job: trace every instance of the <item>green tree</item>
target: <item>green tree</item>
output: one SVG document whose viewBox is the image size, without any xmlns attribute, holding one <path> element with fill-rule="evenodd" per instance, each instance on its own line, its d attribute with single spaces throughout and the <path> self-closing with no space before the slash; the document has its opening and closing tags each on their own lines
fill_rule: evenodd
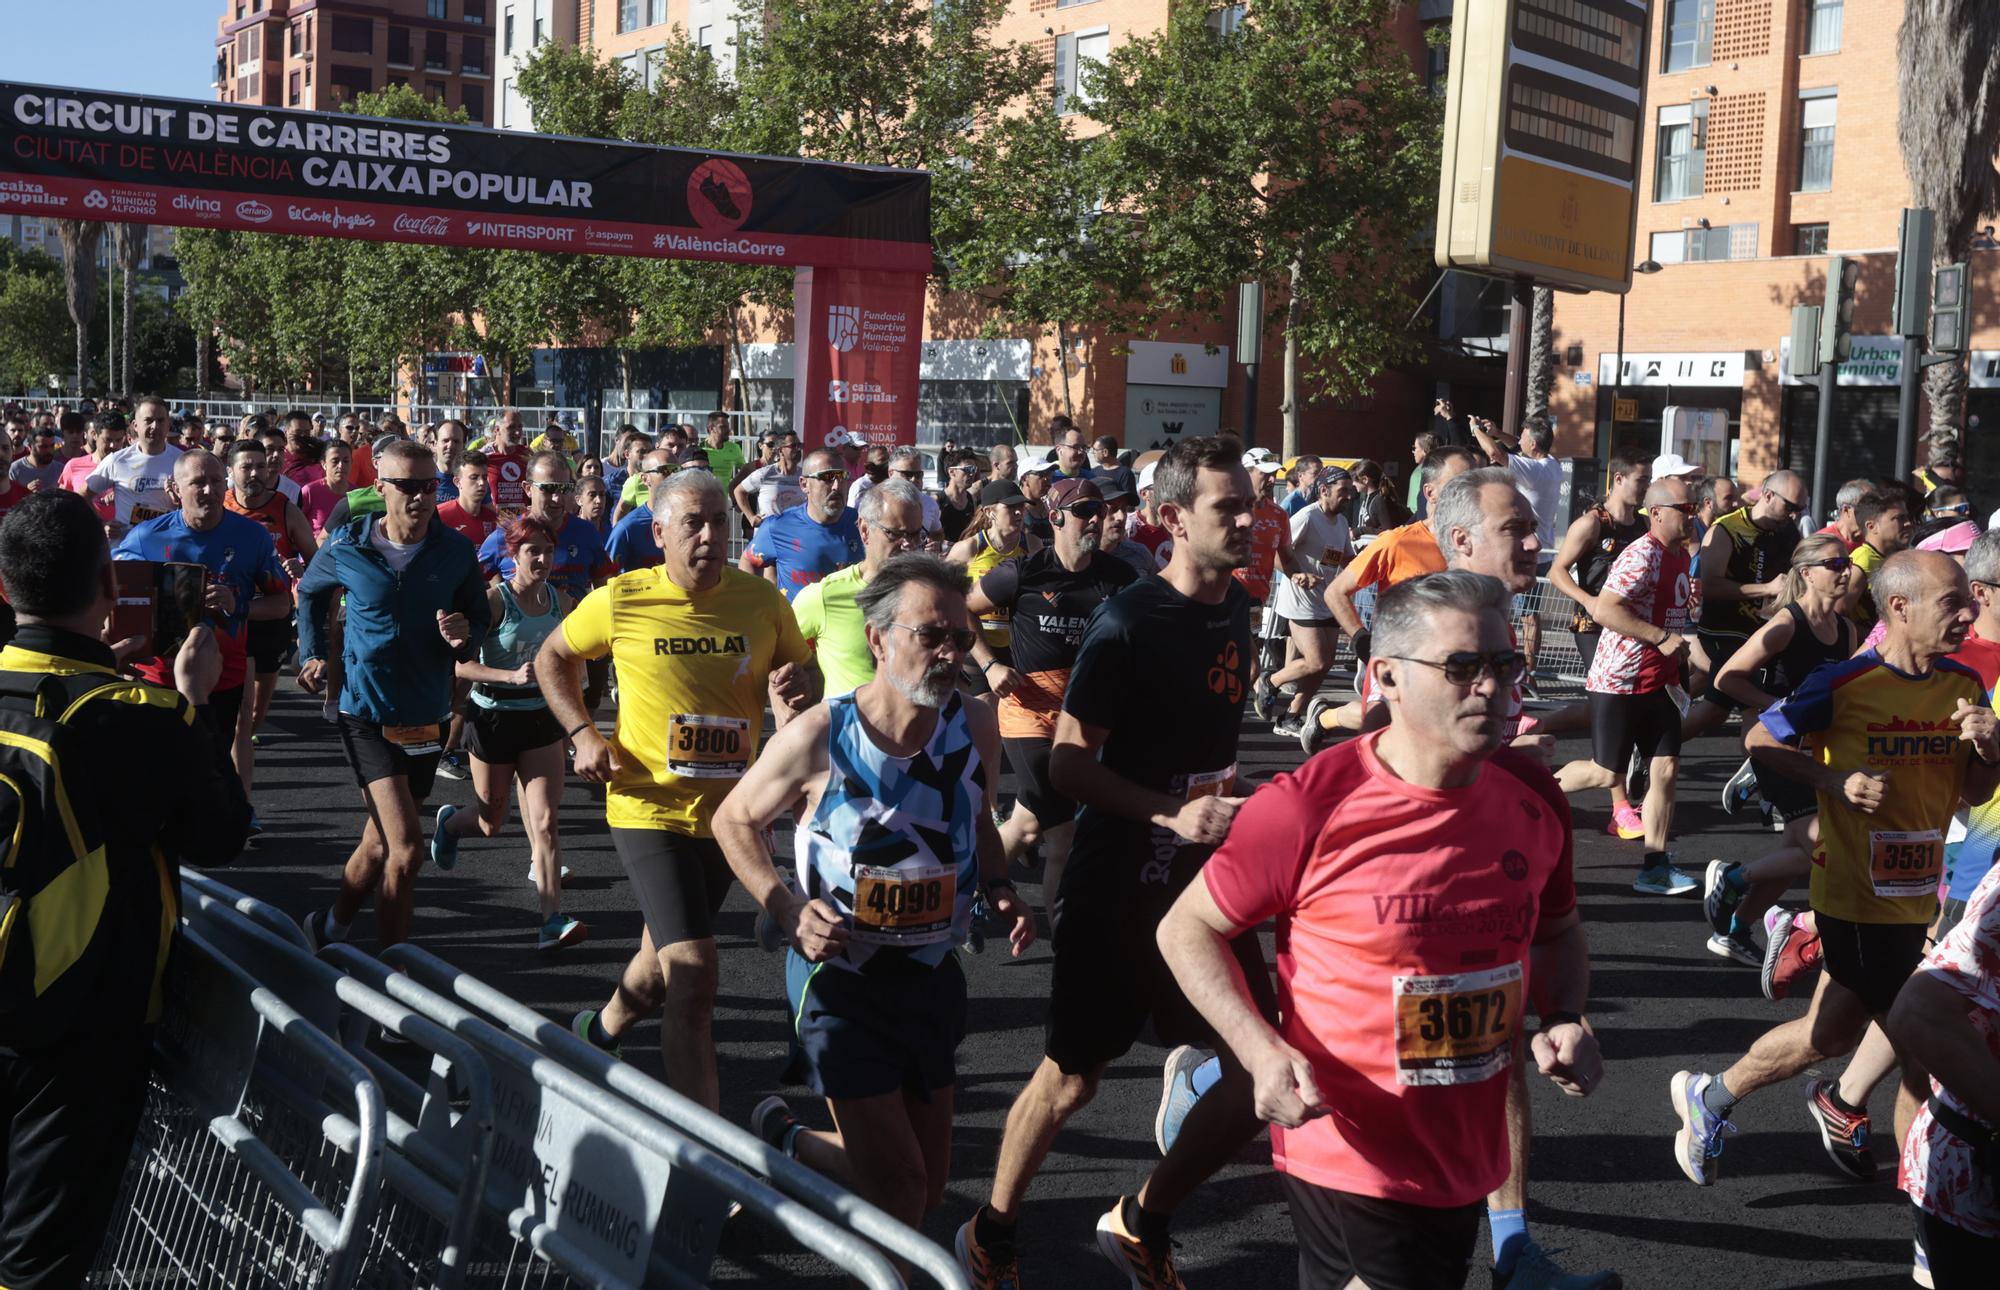
<svg viewBox="0 0 2000 1290">
<path fill-rule="evenodd" d="M 61 265 L 41 252 L 14 252 L 11 243 L 0 243 L 0 317 L 7 321 L 0 329 L 0 391 L 45 390 L 48 376 L 61 373 L 71 358 L 71 335 Z"/>
<path fill-rule="evenodd" d="M 90 344 L 89 326 L 96 310 L 98 279 L 96 261 L 105 226 L 102 222 L 60 218 L 55 222 L 63 253 L 63 273 L 66 308 L 75 330 L 75 370 L 76 390 L 81 395 L 89 380 Z"/>
<path fill-rule="evenodd" d="M 1398 0 L 1259 0 L 1229 36 L 1209 27 L 1211 4 L 1175 0 L 1166 28 L 1120 45 L 1085 81 L 1093 115 L 1110 130 L 1101 168 L 1106 211 L 1091 233 L 1118 266 L 1106 283 L 1126 296 L 1136 326 L 1183 316 L 1221 318 L 1239 281 L 1261 280 L 1285 339 L 1285 453 L 1295 453 L 1301 382 L 1309 378 L 1334 397 L 1359 394 L 1385 366 L 1413 354 L 1409 289 L 1429 260 L 1428 240 L 1411 234 L 1431 227 L 1438 169 L 1441 109 L 1390 32 Z"/>
</svg>

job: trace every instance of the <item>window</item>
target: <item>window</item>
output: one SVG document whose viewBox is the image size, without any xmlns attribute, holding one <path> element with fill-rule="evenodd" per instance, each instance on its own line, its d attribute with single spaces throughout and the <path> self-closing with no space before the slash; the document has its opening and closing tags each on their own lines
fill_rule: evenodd
<svg viewBox="0 0 2000 1290">
<path fill-rule="evenodd" d="M 303 80 L 305 88 L 309 91 L 313 83 L 313 65 L 309 62 L 303 67 Z"/>
<path fill-rule="evenodd" d="M 336 52 L 371 54 L 373 50 L 373 40 L 374 28 L 372 20 L 365 18 L 344 17 L 336 16 L 331 21 L 331 47 Z"/>
<path fill-rule="evenodd" d="M 486 20 L 487 6 L 487 0 L 464 0 L 462 18 L 464 22 L 471 24 L 484 24 Z"/>
<path fill-rule="evenodd" d="M 387 62 L 392 66 L 407 67 L 412 66 L 411 35 L 409 28 L 397 27 L 389 27 L 388 34 Z"/>
<path fill-rule="evenodd" d="M 538 47 L 546 40 L 545 27 L 545 19 L 538 14 L 533 17 L 532 47 Z"/>
<path fill-rule="evenodd" d="M 289 28 L 289 54 L 295 57 L 300 55 L 302 51 L 303 29 L 303 22 L 293 22 Z"/>
<path fill-rule="evenodd" d="M 1829 224 L 1822 223 L 1795 226 L 1793 254 L 1801 256 L 1819 256 L 1827 253 Z"/>
<path fill-rule="evenodd" d="M 501 128 L 511 128 L 511 106 L 514 95 L 514 80 L 503 80 L 497 102 L 500 118 L 498 123 Z"/>
<path fill-rule="evenodd" d="M 309 15 L 304 22 L 304 44 L 306 53 L 311 54 L 313 47 L 313 18 Z"/>
<path fill-rule="evenodd" d="M 502 51 L 504 55 L 511 55 L 514 49 L 515 29 L 515 16 L 514 9 L 510 6 L 504 11 L 503 20 Z"/>
<path fill-rule="evenodd" d="M 1804 53 L 1810 55 L 1837 53 L 1841 46 L 1844 0 L 1805 0 L 1805 28 Z"/>
<path fill-rule="evenodd" d="M 617 19 L 617 31 L 621 33 L 636 30 L 640 24 L 640 0 L 618 0 Z"/>
<path fill-rule="evenodd" d="M 1108 59 L 1109 30 L 1102 28 L 1092 31 L 1061 35 L 1056 38 L 1055 105 L 1059 114 L 1086 111 L 1093 101 L 1087 88 L 1088 74 L 1083 65 L 1091 63 L 1101 68 Z"/>
<path fill-rule="evenodd" d="M 1056 8 L 1066 8 L 1094 2 L 1094 0 L 1056 0 Z"/>
<path fill-rule="evenodd" d="M 1668 0 L 1666 9 L 1663 71 L 1671 73 L 1710 64 L 1714 20 L 1715 0 Z"/>
<path fill-rule="evenodd" d="M 461 62 L 461 71 L 468 75 L 483 75 L 487 72 L 486 41 L 482 38 L 469 36 L 462 39 Z"/>
<path fill-rule="evenodd" d="M 666 0 L 648 0 L 647 7 L 647 25 L 651 26 L 663 24 L 667 21 Z"/>
<path fill-rule="evenodd" d="M 1799 186 L 1800 192 L 1821 192 L 1830 190 L 1833 170 L 1838 95 L 1833 90 L 1801 92 L 1801 156 Z"/>
<path fill-rule="evenodd" d="M 255 102 L 260 100 L 260 75 L 253 71 L 240 78 L 239 85 L 239 101 L 248 102 Z"/>
<path fill-rule="evenodd" d="M 374 88 L 370 69 L 363 67 L 336 66 L 330 69 L 329 77 L 337 96 L 351 99 L 361 94 L 369 93 Z M 335 19 L 336 27 L 341 20 Z"/>
<path fill-rule="evenodd" d="M 447 88 L 444 82 L 432 80 L 425 83 L 424 93 L 427 98 L 440 103 L 445 100 Z"/>
<path fill-rule="evenodd" d="M 294 71 L 289 74 L 288 81 L 288 106 L 298 106 L 301 101 L 301 75 L 298 71 Z"/>
<path fill-rule="evenodd" d="M 1246 6 L 1242 4 L 1228 4 L 1210 12 L 1205 20 L 1205 24 L 1216 36 L 1225 37 L 1234 35 L 1243 24 Z"/>
<path fill-rule="evenodd" d="M 482 87 L 474 85 L 463 85 L 461 89 L 461 106 L 470 119 L 475 122 L 483 122 L 485 117 L 485 106 Z"/>
<path fill-rule="evenodd" d="M 449 70 L 447 54 L 447 36 L 444 32 L 432 31 L 425 34 L 425 68 L 431 70 Z"/>
<path fill-rule="evenodd" d="M 1450 61 L 1450 46 L 1448 40 L 1432 43 L 1427 40 L 1425 51 L 1425 86 L 1433 97 L 1443 99 L 1447 96 Z M 1450 23 L 1430 23 L 1424 29 L 1427 35 L 1433 28 L 1444 27 L 1448 31 Z"/>
<path fill-rule="evenodd" d="M 1685 230 L 1651 234 L 1649 258 L 1662 265 L 1677 264 L 1685 261 L 1687 237 Z"/>
<path fill-rule="evenodd" d="M 448 18 L 447 7 L 447 0 L 426 0 L 426 11 L 427 17 L 437 20 L 444 20 Z"/>
<path fill-rule="evenodd" d="M 1704 228 L 1698 227 L 1678 231 L 1653 234 L 1650 240 L 1650 257 L 1661 265 L 1683 263 L 1757 259 L 1760 224 L 1750 223 Z"/>
<path fill-rule="evenodd" d="M 1664 107 L 1659 108 L 1658 141 L 1654 200 L 1659 202 L 1683 200 L 1703 195 L 1705 182 L 1705 134 L 1707 119 L 1707 102 Z"/>
</svg>

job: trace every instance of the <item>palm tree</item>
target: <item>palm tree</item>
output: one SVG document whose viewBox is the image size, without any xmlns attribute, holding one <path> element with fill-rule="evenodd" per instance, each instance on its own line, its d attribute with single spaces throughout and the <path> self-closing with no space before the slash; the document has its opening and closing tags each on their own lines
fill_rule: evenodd
<svg viewBox="0 0 2000 1290">
<path fill-rule="evenodd" d="M 1548 414 L 1553 381 L 1553 288 L 1535 287 L 1533 294 L 1533 305 L 1531 315 L 1524 418 Z"/>
<path fill-rule="evenodd" d="M 97 273 L 97 254 L 105 226 L 101 222 L 59 218 L 55 221 L 63 252 L 66 305 L 76 329 L 76 378 L 79 397 L 83 392 L 89 371 L 90 349 L 89 327 L 96 308 Z"/>
<path fill-rule="evenodd" d="M 2000 176 L 1993 161 L 2000 148 L 2000 7 L 1981 0 L 1908 0 L 1898 39 L 1900 97 L 1898 136 L 1915 206 L 1932 209 L 1937 221 L 1936 262 L 1946 265 L 1967 259 L 1983 217 L 2000 209 Z M 1964 364 L 1952 363 L 1931 367 L 1925 374 L 1933 436 L 1955 439 L 1961 419 L 1966 381 Z"/>
<path fill-rule="evenodd" d="M 111 239 L 113 260 L 122 272 L 122 309 L 118 363 L 120 393 L 133 395 L 133 349 L 132 332 L 135 308 L 135 274 L 143 257 L 147 239 L 145 225 L 130 223 L 113 223 L 106 226 Z"/>
</svg>

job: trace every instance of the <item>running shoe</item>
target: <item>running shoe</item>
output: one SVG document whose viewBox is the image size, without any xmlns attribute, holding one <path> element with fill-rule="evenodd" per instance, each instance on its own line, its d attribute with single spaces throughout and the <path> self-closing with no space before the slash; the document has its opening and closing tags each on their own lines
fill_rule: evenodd
<svg viewBox="0 0 2000 1290">
<path fill-rule="evenodd" d="M 1744 894 L 1727 881 L 1730 870 L 1738 866 L 1716 858 L 1706 866 L 1703 884 L 1703 912 L 1714 934 L 1726 937 L 1732 924 L 1734 913 Z"/>
<path fill-rule="evenodd" d="M 1119 1198 L 1097 1222 L 1097 1242 L 1100 1253 L 1127 1275 L 1129 1290 L 1187 1290 L 1175 1266 L 1170 1242 L 1163 1241 L 1157 1246 L 1150 1245 L 1126 1229 L 1122 1219 L 1123 1198 Z"/>
<path fill-rule="evenodd" d="M 1315 756 L 1333 732 L 1323 728 L 1321 716 L 1332 709 L 1333 705 L 1325 696 L 1315 695 L 1309 702 L 1305 712 L 1299 737 L 1302 749 L 1307 757 Z"/>
<path fill-rule="evenodd" d="M 540 927 L 537 946 L 538 951 L 548 951 L 581 943 L 588 938 L 588 926 L 572 917 L 557 913 L 551 915 Z"/>
<path fill-rule="evenodd" d="M 310 951 L 316 955 L 327 944 L 334 940 L 326 931 L 325 924 L 326 911 L 313 911 L 301 918 L 300 925 Z"/>
<path fill-rule="evenodd" d="M 1757 793 L 1757 785 L 1752 761 L 1746 758 L 1742 765 L 1727 782 L 1722 791 L 1722 807 L 1726 814 L 1734 814 L 1754 801 Z"/>
<path fill-rule="evenodd" d="M 1631 887 L 1634 891 L 1643 894 L 1670 896 L 1680 896 L 1694 891 L 1700 886 L 1695 878 L 1673 865 L 1671 859 L 1666 863 L 1643 868 Z"/>
<path fill-rule="evenodd" d="M 572 871 L 568 865 L 562 865 L 558 877 L 558 888 L 565 886 L 572 875 Z M 527 872 L 527 880 L 530 886 L 534 886 L 537 882 L 532 864 Z"/>
<path fill-rule="evenodd" d="M 1285 738 L 1300 738 L 1304 731 L 1304 724 L 1302 718 L 1289 712 L 1271 724 L 1271 734 Z"/>
<path fill-rule="evenodd" d="M 1156 1144 L 1162 1156 L 1168 1154 L 1186 1116 L 1200 1097 L 1193 1086 L 1193 1074 L 1207 1059 L 1207 1054 L 1194 1046 L 1184 1044 L 1172 1050 L 1164 1062 L 1162 1094 L 1154 1125 Z"/>
<path fill-rule="evenodd" d="M 577 1013 L 572 1020 L 571 1030 L 579 1039 L 595 1048 L 607 1053 L 615 1059 L 622 1060 L 622 1044 L 614 1039 L 608 1046 L 596 1043 L 591 1037 L 593 1026 L 598 1020 L 599 1014 L 597 1010 L 585 1009 Z"/>
<path fill-rule="evenodd" d="M 1703 1093 L 1716 1076 L 1683 1071 L 1677 1072 L 1670 1082 L 1670 1093 L 1681 1127 L 1675 1136 L 1675 1158 L 1684 1174 L 1699 1186 L 1711 1186 L 1715 1179 L 1715 1162 L 1722 1153 L 1724 1137 L 1737 1133 L 1735 1125 L 1711 1113 L 1702 1101 Z"/>
<path fill-rule="evenodd" d="M 432 861 L 440 870 L 448 871 L 454 868 L 458 858 L 459 838 L 447 829 L 447 822 L 460 808 L 451 804 L 440 805 L 436 814 L 434 829 L 429 848 Z"/>
<path fill-rule="evenodd" d="M 1758 968 L 1762 966 L 1764 955 L 1747 934 L 1713 933 L 1707 940 L 1707 949 L 1713 954 L 1732 960 L 1749 967 Z"/>
<path fill-rule="evenodd" d="M 436 774 L 444 778 L 459 781 L 468 780 L 469 774 L 464 753 L 457 749 L 449 749 L 441 754 L 436 769 Z"/>
<path fill-rule="evenodd" d="M 1924 1290 L 1935 1290 L 1935 1281 L 1929 1265 L 1927 1253 L 1920 1238 L 1913 1242 L 1912 1280 Z"/>
<path fill-rule="evenodd" d="M 1017 1254 L 1012 1243 L 983 1246 L 976 1238 L 976 1215 L 958 1228 L 954 1242 L 955 1255 L 973 1290 L 1021 1290 Z"/>
<path fill-rule="evenodd" d="M 1766 998 L 1775 1001 L 1783 1000 L 1822 963 L 1822 944 L 1817 934 L 1803 925 L 1802 911 L 1778 908 L 1773 911 L 1774 917 L 1767 917 L 1767 942 L 1762 964 L 1760 987 Z"/>
<path fill-rule="evenodd" d="M 1607 1270 L 1588 1274 L 1567 1273 L 1553 1258 L 1562 1250 L 1545 1250 L 1530 1239 L 1521 1250 L 1511 1271 L 1505 1275 L 1493 1269 L 1491 1283 L 1494 1290 L 1622 1290 L 1622 1277 L 1614 1271 Z"/>
<path fill-rule="evenodd" d="M 1643 839 L 1645 831 L 1641 810 L 1629 801 L 1615 806 L 1606 831 L 1620 839 L 1630 841 Z"/>
<path fill-rule="evenodd" d="M 1254 679 L 1252 696 L 1253 708 L 1259 718 L 1268 722 L 1272 721 L 1277 708 L 1278 700 L 1277 692 L 1272 686 L 1269 673 L 1260 672 Z"/>
<path fill-rule="evenodd" d="M 803 1126 L 782 1096 L 772 1095 L 760 1102 L 752 1111 L 749 1126 L 755 1135 L 782 1154 L 791 1156 L 790 1144 L 793 1132 Z"/>
<path fill-rule="evenodd" d="M 1807 1110 L 1819 1131 L 1823 1147 L 1839 1171 L 1853 1179 L 1864 1182 L 1873 1181 L 1876 1174 L 1876 1162 L 1870 1146 L 1870 1117 L 1864 1112 L 1857 1114 L 1836 1105 L 1833 1095 L 1837 1088 L 1836 1080 L 1815 1080 L 1808 1088 Z"/>
</svg>

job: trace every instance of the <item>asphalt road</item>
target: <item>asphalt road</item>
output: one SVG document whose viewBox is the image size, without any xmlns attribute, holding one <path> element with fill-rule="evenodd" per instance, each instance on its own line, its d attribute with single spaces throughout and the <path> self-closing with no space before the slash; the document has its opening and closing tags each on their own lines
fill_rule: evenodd
<svg viewBox="0 0 2000 1290">
<path fill-rule="evenodd" d="M 1909 1285 L 1909 1208 L 1895 1188 L 1887 1092 L 1874 1099 L 1882 1173 L 1872 1186 L 1845 1181 L 1824 1157 L 1804 1110 L 1803 1083 L 1769 1090 L 1741 1105 L 1717 1186 L 1697 1190 L 1673 1164 L 1668 1080 L 1678 1068 L 1718 1070 L 1771 1025 L 1799 1014 L 1804 1005 L 1763 1001 L 1754 971 L 1708 954 L 1698 902 L 1632 894 L 1639 847 L 1605 835 L 1602 793 L 1578 801 L 1577 878 L 1593 951 L 1592 1015 L 1608 1062 L 1607 1082 L 1587 1101 L 1568 1100 L 1538 1079 L 1529 1223 L 1534 1236 L 1573 1269 L 1618 1268 L 1629 1287 L 1888 1287 Z M 526 847 L 519 837 L 466 842 L 455 872 L 422 874 L 415 936 L 427 948 L 565 1023 L 578 1008 L 599 1006 L 636 944 L 641 929 L 592 788 L 574 780 L 564 802 L 565 861 L 574 869 L 564 905 L 592 929 L 588 943 L 551 955 L 538 954 Z M 1066 1129 L 1032 1191 L 1023 1220 L 1023 1277 L 1031 1286 L 1117 1286 L 1094 1247 L 1093 1223 L 1119 1193 L 1134 1190 L 1156 1156 L 1151 1133 L 1164 1050 L 1142 1045 L 1108 1071 L 1097 1100 Z M 296 915 L 327 904 L 359 826 L 359 797 L 331 729 L 287 678 L 260 748 L 256 800 L 266 831 L 223 879 Z M 953 1184 L 927 1232 L 942 1243 L 985 1197 L 1006 1109 L 1039 1058 L 1049 960 L 1045 944 L 1010 962 L 1000 945 L 965 961 L 973 999 L 971 1032 L 961 1051 Z M 1195 1287 L 1281 1286 L 1296 1283 L 1295 1242 L 1261 1138 L 1192 1200 L 1175 1225 L 1182 1271 Z M 755 948 L 752 905 L 738 890 L 720 918 L 723 974 L 717 1022 L 725 1113 L 740 1120 L 769 1092 L 788 1093 L 813 1125 L 829 1121 L 802 1090 L 781 1084 L 786 1028 L 779 959 Z M 1753 816 L 1724 817 L 1717 792 L 1737 761 L 1733 730 L 1696 743 L 1683 768 L 1678 850 L 1682 866 L 1697 873 L 1710 857 L 1749 859 L 1772 841 Z M 777 1285 L 839 1285 L 824 1263 L 741 1218 L 726 1231 L 714 1279 Z M 1241 765 L 1258 782 L 1301 761 L 1299 748 L 1247 717 Z M 625 1048 L 635 1065 L 658 1074 L 657 1026 L 645 1025 Z M 471 802 L 470 784 L 441 780 L 431 802 Z M 372 947 L 372 918 L 363 916 L 354 943 Z M 1560 756 L 1585 755 L 1583 741 L 1567 740 Z M 1039 886 L 1023 880 L 1022 892 L 1039 905 Z"/>
</svg>

